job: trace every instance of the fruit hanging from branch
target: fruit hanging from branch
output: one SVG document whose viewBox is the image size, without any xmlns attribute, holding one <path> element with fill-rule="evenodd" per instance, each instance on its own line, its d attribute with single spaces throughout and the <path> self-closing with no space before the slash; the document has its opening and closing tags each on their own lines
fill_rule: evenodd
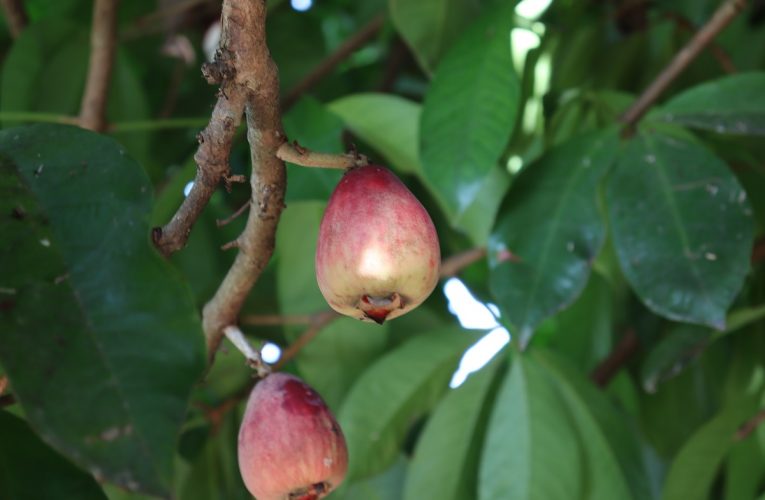
<svg viewBox="0 0 765 500">
<path fill-rule="evenodd" d="M 273 373 L 257 384 L 250 395 L 238 436 L 238 452 L 240 472 L 247 488 L 257 500 L 317 500 L 326 496 L 342 482 L 347 469 L 348 458 L 345 440 L 338 423 L 318 393 L 297 377 L 283 373 Z"/>
<path fill-rule="evenodd" d="M 440 251 L 437 233 L 429 215 L 423 206 L 392 172 L 382 166 L 369 165 L 349 169 L 333 192 L 321 222 L 315 262 L 318 283 L 323 295 L 331 307 L 339 313 L 355 318 L 381 323 L 410 311 L 424 301 L 435 288 L 439 277 Z"/>
</svg>

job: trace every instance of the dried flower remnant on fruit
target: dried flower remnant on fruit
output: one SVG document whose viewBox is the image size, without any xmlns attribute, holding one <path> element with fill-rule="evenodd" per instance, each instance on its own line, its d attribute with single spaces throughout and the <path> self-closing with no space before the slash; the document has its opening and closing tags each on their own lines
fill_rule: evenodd
<svg viewBox="0 0 765 500">
<path fill-rule="evenodd" d="M 345 440 L 339 425 L 318 393 L 297 377 L 282 373 L 276 373 L 268 376 L 255 386 L 250 396 L 239 433 L 238 448 L 240 472 L 249 491 L 259 500 L 317 500 L 326 496 L 342 482 L 347 469 L 347 450 Z"/>
<path fill-rule="evenodd" d="M 381 323 L 410 311 L 424 301 L 434 289 L 439 279 L 440 251 L 437 234 L 431 218 L 423 206 L 394 174 L 382 166 L 368 165 L 349 170 L 335 188 L 321 222 L 315 262 L 318 283 L 324 297 L 332 308 L 342 314 L 367 321 Z"/>
</svg>

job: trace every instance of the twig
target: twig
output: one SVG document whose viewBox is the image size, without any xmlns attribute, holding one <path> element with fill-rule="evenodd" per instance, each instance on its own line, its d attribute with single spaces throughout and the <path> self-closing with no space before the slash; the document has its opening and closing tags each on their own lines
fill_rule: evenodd
<svg viewBox="0 0 765 500">
<path fill-rule="evenodd" d="M 2 395 L 6 390 L 9 384 L 9 382 L 7 376 L 0 376 L 0 395 Z"/>
<path fill-rule="evenodd" d="M 442 260 L 440 270 L 440 277 L 445 278 L 452 277 L 459 273 L 462 269 L 482 259 L 486 256 L 486 248 L 474 248 L 452 256 L 446 259 Z"/>
<path fill-rule="evenodd" d="M 293 325 L 310 325 L 316 316 L 325 313 L 325 311 L 313 314 L 295 315 L 288 315 L 284 316 L 280 315 L 248 315 L 240 317 L 240 324 L 255 326 L 270 326 Z"/>
<path fill-rule="evenodd" d="M 80 125 L 85 128 L 100 132 L 106 129 L 106 112 L 108 95 L 116 49 L 117 13 L 119 0 L 95 0 L 90 44 L 91 44 L 88 74 L 80 111 Z"/>
<path fill-rule="evenodd" d="M 266 2 L 262 0 L 224 0 L 222 18 L 222 45 L 231 50 L 232 62 L 237 86 L 234 91 L 245 91 L 247 97 L 245 109 L 251 153 L 252 173 L 250 178 L 251 192 L 251 204 L 245 229 L 237 239 L 239 250 L 234 262 L 214 296 L 205 306 L 203 312 L 203 325 L 207 341 L 209 358 L 211 362 L 220 343 L 224 327 L 235 323 L 244 300 L 265 267 L 273 253 L 277 223 L 284 206 L 286 175 L 284 163 L 276 157 L 276 152 L 284 141 L 279 106 L 279 84 L 277 67 L 271 58 L 266 42 Z"/>
<path fill-rule="evenodd" d="M 312 88 L 335 69 L 339 64 L 377 35 L 383 26 L 385 19 L 383 15 L 378 15 L 347 40 L 334 52 L 325 59 L 290 90 L 287 93 L 283 101 L 283 110 L 286 111 L 296 103 L 303 94 Z"/>
<path fill-rule="evenodd" d="M 253 10 L 261 1 L 253 2 L 251 7 L 239 8 L 239 0 L 226 0 L 223 5 L 221 43 L 214 62 L 203 66 L 202 72 L 208 82 L 220 84 L 219 94 L 208 125 L 198 136 L 199 146 L 194 157 L 198 167 L 192 189 L 170 221 L 161 228 L 154 228 L 152 236 L 156 246 L 166 257 L 185 246 L 192 228 L 221 180 L 230 173 L 229 158 L 232 142 L 242 119 L 247 101 L 256 86 L 251 68 L 255 63 L 251 59 L 257 50 L 256 42 L 246 30 L 253 23 Z"/>
<path fill-rule="evenodd" d="M 601 387 L 606 387 L 611 380 L 631 358 L 637 351 L 639 347 L 639 340 L 634 330 L 628 329 L 618 344 L 613 349 L 607 358 L 602 361 L 591 373 L 591 378 L 595 384 Z"/>
<path fill-rule="evenodd" d="M 245 357 L 249 366 L 255 370 L 259 378 L 263 378 L 270 374 L 271 369 L 262 359 L 259 351 L 255 350 L 249 343 L 244 336 L 241 330 L 236 326 L 228 326 L 223 329 L 224 334 L 231 342 Z"/>
<path fill-rule="evenodd" d="M 756 414 L 749 420 L 742 425 L 738 430 L 735 435 L 735 439 L 739 441 L 744 439 L 757 429 L 757 427 L 765 421 L 765 408 Z"/>
<path fill-rule="evenodd" d="M 713 39 L 746 5 L 746 0 L 726 0 L 717 10 L 712 17 L 676 55 L 668 65 L 649 86 L 623 115 L 620 119 L 624 124 L 623 135 L 629 135 L 633 132 L 634 126 L 642 117 L 659 97 L 677 77 L 698 55 Z"/>
<path fill-rule="evenodd" d="M 9 29 L 12 38 L 16 39 L 24 29 L 28 23 L 27 15 L 23 5 L 22 0 L 0 0 L 0 6 L 6 19 Z"/>
<path fill-rule="evenodd" d="M 345 169 L 351 168 L 357 166 L 367 165 L 369 161 L 367 157 L 363 155 L 351 153 L 343 154 L 330 154 L 311 151 L 299 145 L 285 142 L 277 149 L 276 156 L 281 160 L 305 167 Z"/>
<path fill-rule="evenodd" d="M 250 207 L 251 203 L 249 199 L 245 204 L 244 204 L 231 215 L 224 219 L 216 219 L 216 226 L 220 227 L 224 226 L 230 223 L 242 214 L 246 210 Z"/>
<path fill-rule="evenodd" d="M 339 317 L 336 312 L 329 310 L 315 315 L 309 327 L 302 333 L 300 337 L 286 348 L 283 352 L 280 358 L 273 368 L 276 371 L 280 369 L 293 358 L 309 343 L 314 339 L 323 328 Z"/>
<path fill-rule="evenodd" d="M 735 73 L 737 70 L 729 55 L 722 46 L 712 40 L 708 45 L 707 49 L 716 60 L 724 72 L 729 73 Z M 680 14 L 672 12 L 670 12 L 663 14 L 666 18 L 674 22 L 676 26 L 684 31 L 693 33 L 697 30 L 692 22 Z"/>
</svg>

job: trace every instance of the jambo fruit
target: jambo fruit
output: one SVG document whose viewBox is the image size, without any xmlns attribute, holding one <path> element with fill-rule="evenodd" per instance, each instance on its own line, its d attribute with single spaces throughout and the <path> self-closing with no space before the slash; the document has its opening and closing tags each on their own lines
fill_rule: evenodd
<svg viewBox="0 0 765 500">
<path fill-rule="evenodd" d="M 295 376 L 282 373 L 274 373 L 257 384 L 250 395 L 238 436 L 238 452 L 240 472 L 249 491 L 258 500 L 316 500 L 324 497 L 341 483 L 346 473 L 348 457 L 345 439 L 338 424 L 323 400 L 312 388 Z"/>
<path fill-rule="evenodd" d="M 404 314 L 424 301 L 436 286 L 439 277 L 440 253 L 438 239 L 432 220 L 422 205 L 395 175 L 384 167 L 369 165 L 349 170 L 340 181 L 330 199 L 320 226 L 315 263 L 318 284 L 323 295 L 331 307 L 339 313 L 352 317 L 379 323 Z"/>
</svg>

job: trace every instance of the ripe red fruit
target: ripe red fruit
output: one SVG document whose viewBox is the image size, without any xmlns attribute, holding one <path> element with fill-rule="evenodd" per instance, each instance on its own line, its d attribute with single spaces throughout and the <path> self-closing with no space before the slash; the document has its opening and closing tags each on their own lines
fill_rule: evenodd
<svg viewBox="0 0 765 500">
<path fill-rule="evenodd" d="M 240 472 L 247 488 L 258 500 L 316 500 L 326 496 L 341 483 L 346 473 L 348 457 L 345 440 L 339 425 L 322 399 L 312 388 L 295 376 L 282 373 L 273 373 L 257 384 L 250 395 L 238 436 L 238 452 Z"/>
<path fill-rule="evenodd" d="M 349 170 L 338 184 L 329 201 L 320 226 L 315 263 L 318 284 L 323 295 L 333 309 L 347 316 L 379 323 L 399 316 L 416 307 L 428 297 L 438 282 L 440 262 L 440 252 L 437 234 L 431 218 L 417 199 L 393 173 L 381 166 L 369 165 Z"/>
</svg>

